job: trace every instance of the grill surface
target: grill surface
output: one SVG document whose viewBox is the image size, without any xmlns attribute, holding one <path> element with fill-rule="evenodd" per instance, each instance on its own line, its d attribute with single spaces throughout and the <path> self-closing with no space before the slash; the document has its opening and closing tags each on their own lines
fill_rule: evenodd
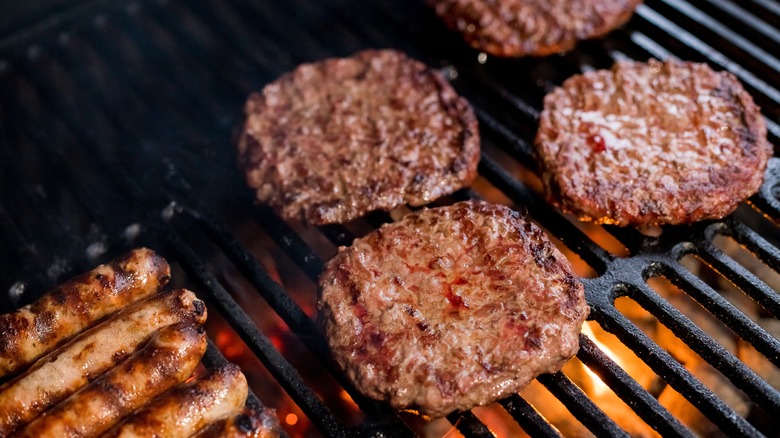
<svg viewBox="0 0 780 438">
<path fill-rule="evenodd" d="M 593 319 L 622 342 L 730 437 L 777 433 L 768 422 L 743 419 L 616 308 L 615 300 L 624 296 L 636 301 L 748 396 L 771 419 L 780 415 L 780 394 L 646 283 L 649 278 L 664 276 L 780 368 L 780 342 L 722 297 L 711 285 L 678 263 L 686 255 L 696 256 L 758 303 L 769 318 L 780 318 L 779 293 L 712 243 L 717 236 L 730 236 L 775 271 L 780 271 L 780 159 L 772 158 L 763 189 L 730 218 L 683 227 L 666 227 L 660 237 L 648 237 L 632 229 L 582 226 L 546 205 L 525 169 L 535 170 L 530 148 L 544 94 L 572 74 L 594 68 L 607 68 L 617 59 L 677 58 L 708 63 L 739 76 L 767 118 L 772 144 L 780 144 L 780 28 L 780 4 L 769 0 L 647 0 L 629 24 L 602 40 L 582 43 L 576 51 L 543 59 L 487 60 L 448 31 L 421 1 L 198 1 L 170 0 L 125 2 L 97 0 L 81 2 L 0 38 L 0 292 L 0 311 L 6 312 L 31 301 L 57 282 L 139 244 L 157 249 L 174 264 L 174 281 L 194 289 L 210 304 L 212 319 L 223 320 L 231 327 L 209 326 L 213 343 L 205 360 L 216 364 L 232 354 L 219 337 L 235 332 L 317 429 L 308 433 L 338 436 L 409 436 L 417 427 L 382 404 L 360 397 L 334 368 L 324 340 L 313 321 L 316 277 L 333 250 L 392 218 L 377 212 L 354 224 L 307 229 L 281 220 L 265 207 L 256 206 L 235 165 L 231 138 L 247 94 L 302 62 L 349 54 L 368 47 L 396 47 L 443 71 L 476 108 L 484 144 L 478 184 L 441 202 L 473 197 L 505 200 L 545 227 L 588 266 L 593 274 L 584 279 Z M 691 432 L 584 334 L 578 358 L 589 367 L 652 428 L 664 436 L 691 436 Z M 623 436 L 627 434 L 566 375 L 558 373 L 537 379 L 595 436 Z M 518 394 L 499 402 L 513 420 L 532 436 L 560 436 L 557 430 Z M 336 380 L 363 412 L 356 421 L 349 420 L 314 387 L 320 378 Z M 486 425 L 470 412 L 447 417 L 465 436 L 492 436 Z M 322 375 L 311 376 L 287 344 L 298 344 Z M 279 318 L 289 328 L 284 345 L 263 324 Z M 604 230 L 626 249 L 619 256 L 597 243 Z"/>
</svg>

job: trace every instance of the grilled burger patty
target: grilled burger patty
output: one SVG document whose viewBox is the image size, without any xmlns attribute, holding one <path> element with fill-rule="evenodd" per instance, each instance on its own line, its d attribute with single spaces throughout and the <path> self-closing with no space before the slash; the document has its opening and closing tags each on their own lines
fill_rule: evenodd
<svg viewBox="0 0 780 438">
<path fill-rule="evenodd" d="M 428 0 L 436 12 L 449 27 L 460 32 L 473 47 L 497 56 L 543 56 L 572 49 L 578 41 L 600 37 L 627 22 L 641 0 L 493 0 Z"/>
<path fill-rule="evenodd" d="M 467 200 L 454 205 L 416 212 L 356 240 L 350 248 L 342 248 L 326 267 L 320 279 L 321 296 L 317 307 L 334 357 L 357 388 L 367 396 L 388 401 L 395 407 L 415 409 L 434 418 L 489 403 L 519 390 L 539 374 L 556 371 L 578 351 L 578 333 L 589 311 L 582 287 L 568 262 L 539 228 L 505 206 Z"/>
<path fill-rule="evenodd" d="M 330 59 L 300 66 L 249 97 L 245 107 L 246 119 L 238 142 L 239 164 L 245 171 L 248 185 L 256 190 L 257 200 L 269 204 L 284 218 L 302 220 L 315 225 L 350 221 L 376 209 L 388 210 L 404 203 L 422 205 L 469 184 L 475 177 L 480 150 L 476 119 L 468 103 L 457 95 L 441 74 L 394 50 L 368 50 L 345 59 Z"/>
<path fill-rule="evenodd" d="M 756 192 L 763 181 L 764 173 L 772 148 L 766 138 L 766 127 L 757 105 L 732 74 L 712 71 L 707 65 L 687 62 L 651 60 L 647 63 L 619 62 L 610 70 L 594 71 L 572 77 L 546 96 L 535 145 L 547 193 L 551 202 L 578 215 L 583 219 L 626 226 L 678 224 L 723 217 L 735 209 L 738 203 Z"/>
</svg>

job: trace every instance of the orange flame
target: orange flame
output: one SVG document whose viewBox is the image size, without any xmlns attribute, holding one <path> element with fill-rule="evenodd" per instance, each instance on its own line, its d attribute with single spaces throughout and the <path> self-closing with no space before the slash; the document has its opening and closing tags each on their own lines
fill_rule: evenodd
<svg viewBox="0 0 780 438">
<path fill-rule="evenodd" d="M 584 324 L 583 325 L 582 333 L 584 334 L 599 347 L 599 349 L 603 352 L 620 366 L 624 367 L 618 355 L 603 343 L 598 340 L 590 324 L 594 324 L 596 323 L 591 321 Z M 591 386 L 592 396 L 597 397 L 601 397 L 608 393 L 611 389 L 601 380 L 602 379 L 587 367 L 583 365 L 584 370 L 591 380 Z"/>
</svg>

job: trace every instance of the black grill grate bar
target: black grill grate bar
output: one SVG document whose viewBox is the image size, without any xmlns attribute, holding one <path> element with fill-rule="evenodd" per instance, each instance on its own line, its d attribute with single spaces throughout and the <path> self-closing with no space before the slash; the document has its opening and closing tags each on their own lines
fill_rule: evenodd
<svg viewBox="0 0 780 438">
<path fill-rule="evenodd" d="M 759 432 L 743 418 L 738 415 L 698 380 L 666 351 L 662 349 L 622 314 L 613 307 L 604 309 L 595 309 L 592 316 L 605 330 L 615 335 L 623 344 L 627 346 L 639 357 L 658 375 L 692 404 L 729 436 L 744 436 L 748 437 L 761 436 Z M 619 292 L 629 296 L 648 310 L 654 307 L 652 299 L 638 288 L 624 283 L 620 288 Z"/>
<path fill-rule="evenodd" d="M 780 15 L 780 4 L 774 0 L 751 0 L 751 2 L 757 4 L 776 15 Z"/>
<path fill-rule="evenodd" d="M 468 411 L 467 412 L 457 413 L 452 413 L 446 417 L 462 434 L 468 437 L 479 438 L 494 438 L 495 436 L 472 412 Z"/>
<path fill-rule="evenodd" d="M 263 334 L 239 305 L 206 268 L 205 264 L 174 230 L 161 228 L 156 231 L 183 263 L 183 265 L 193 279 L 197 279 L 205 290 L 214 298 L 214 303 L 219 307 L 221 314 L 271 373 L 287 392 L 294 397 L 298 405 L 312 422 L 321 430 L 332 431 L 335 436 L 348 436 L 347 430 L 336 419 L 330 411 L 305 383 L 301 376 L 284 358 L 276 349 L 268 338 Z"/>
<path fill-rule="evenodd" d="M 234 29 L 221 29 L 222 33 L 216 35 L 214 28 L 202 22 L 188 10 L 182 10 L 177 14 L 173 14 L 161 8 L 151 6 L 141 11 L 149 15 L 149 18 L 159 24 L 160 31 L 170 32 L 174 40 L 178 43 L 178 48 L 191 56 L 193 60 L 209 59 L 216 52 L 226 51 L 230 48 L 239 47 L 232 41 L 236 38 Z M 268 71 L 275 66 L 283 66 L 292 63 L 284 60 L 289 56 L 279 49 L 271 41 L 267 41 L 261 46 L 252 51 L 254 58 L 261 59 L 257 64 L 249 58 L 242 56 L 230 56 L 217 68 L 210 68 L 208 72 L 220 81 L 230 86 L 232 96 L 240 94 L 243 99 L 245 90 L 256 89 L 261 85 L 273 79 L 273 72 Z M 208 43 L 219 44 L 219 47 L 209 47 Z M 265 53 L 273 52 L 270 59 Z M 232 46 L 226 45 L 225 40 L 229 41 Z M 239 40 L 245 42 L 248 38 L 243 38 Z M 235 75 L 231 72 L 241 72 Z M 175 4 L 169 6 L 174 9 Z M 258 68 L 258 64 L 265 67 Z M 225 35 L 229 38 L 220 38 Z"/>
<path fill-rule="evenodd" d="M 480 85 L 489 90 L 495 95 L 502 99 L 506 102 L 521 115 L 526 119 L 528 124 L 536 124 L 540 116 L 540 110 L 515 94 L 504 86 L 486 75 L 481 75 L 468 66 L 464 66 L 459 69 L 459 73 L 466 74 L 472 81 L 476 82 Z"/>
<path fill-rule="evenodd" d="M 732 331 L 751 344 L 759 351 L 772 361 L 776 366 L 780 366 L 780 342 L 740 311 L 720 294 L 699 278 L 675 262 L 657 266 L 657 273 L 665 277 L 704 307 L 707 311 L 728 326 Z"/>
<path fill-rule="evenodd" d="M 91 220 L 95 219 L 96 215 L 106 217 L 100 208 L 92 208 L 91 202 L 85 198 L 83 191 L 85 187 L 74 174 L 62 166 L 57 166 L 57 162 L 65 162 L 65 158 L 57 147 L 45 136 L 52 131 L 39 125 L 37 121 L 22 110 L 10 112 L 9 117 L 10 121 L 20 128 L 21 133 L 29 140 L 31 146 L 40 151 L 37 156 L 41 158 L 49 169 L 53 169 L 53 173 L 45 175 L 42 191 L 33 190 L 25 193 L 19 205 L 29 204 L 35 222 L 20 224 L 20 228 L 24 229 L 25 241 L 51 242 L 51 246 L 35 248 L 42 253 L 56 254 L 61 244 L 55 242 L 68 242 L 76 247 L 79 243 L 79 233 L 69 228 L 70 223 L 63 224 L 58 214 L 72 213 L 61 210 L 70 205 L 69 199 L 73 199 L 80 206 L 80 213 Z M 21 102 L 4 92 L 0 98 L 5 108 L 22 108 Z M 35 88 L 46 104 L 51 103 L 40 88 Z M 31 239 L 39 232 L 47 235 L 44 239 Z M 56 116 L 51 126 L 55 126 L 60 120 Z M 70 187 L 72 190 L 64 190 L 63 187 Z M 20 182 L 26 179 L 20 176 Z M 58 204 L 52 209 L 52 203 Z M 15 159 L 8 162 L 14 163 Z"/>
<path fill-rule="evenodd" d="M 516 134 L 509 128 L 500 122 L 481 106 L 472 103 L 472 106 L 478 118 L 480 131 L 481 135 L 490 134 L 494 136 L 499 137 L 503 140 L 500 144 L 508 153 L 512 154 L 515 159 L 528 166 L 530 170 L 536 171 L 538 166 L 532 158 L 532 147 L 530 143 Z"/>
<path fill-rule="evenodd" d="M 0 204 L 0 214 L 3 218 L 2 222 L 3 226 L 4 241 L 9 243 L 3 246 L 2 251 L 15 251 L 20 255 L 24 253 L 32 253 L 28 247 L 31 241 L 29 232 L 21 226 L 10 212 L 5 209 L 4 205 L 15 206 L 16 214 L 32 195 L 29 185 L 25 184 L 20 190 L 15 190 L 10 193 L 4 193 L 5 196 Z M 21 171 L 17 165 L 12 152 L 8 149 L 2 148 L 0 160 L 2 183 L 8 182 L 8 187 L 14 182 L 25 181 Z M 3 115 L 0 119 L 0 140 L 5 144 L 13 144 L 19 142 L 17 138 L 12 137 L 9 126 L 13 125 L 12 117 Z M 0 94 L 0 108 L 7 108 L 6 97 Z M 6 260 L 15 260 L 15 258 L 9 258 Z M 14 114 L 10 110 L 8 114 Z"/>
<path fill-rule="evenodd" d="M 663 436 L 693 437 L 693 435 L 665 408 L 624 370 L 608 356 L 604 353 L 586 335 L 580 334 L 580 349 L 577 356 L 585 365 L 592 370 L 638 415 L 650 426 Z"/>
<path fill-rule="evenodd" d="M 696 253 L 722 275 L 727 278 L 776 318 L 780 319 L 780 297 L 775 290 L 755 275 L 733 259 L 725 254 L 717 247 L 711 244 L 707 244 Z"/>
<path fill-rule="evenodd" d="M 82 216 L 90 221 L 100 218 L 102 222 L 109 218 L 110 214 L 104 210 L 102 203 L 97 203 L 87 198 L 87 193 L 93 192 L 84 181 L 84 174 L 79 178 L 69 166 L 62 166 L 57 164 L 69 162 L 61 145 L 55 144 L 47 136 L 51 131 L 40 124 L 38 119 L 23 111 L 18 111 L 12 116 L 20 129 L 40 151 L 38 155 L 45 164 L 46 168 L 53 170 L 52 178 L 60 188 L 67 187 L 63 191 L 68 193 L 76 199 L 81 208 L 80 212 Z M 41 103 L 45 106 L 66 110 L 47 81 L 39 73 L 39 68 L 29 68 L 21 66 L 24 76 L 31 80 L 31 84 L 39 94 Z M 75 119 L 68 117 L 60 118 L 61 110 L 52 116 L 55 121 L 62 123 L 66 126 L 71 126 Z M 9 108 L 24 108 L 20 101 L 8 102 Z M 68 130 L 74 134 L 80 132 L 79 128 Z M 62 230 L 71 234 L 74 230 Z"/>
<path fill-rule="evenodd" d="M 774 184 L 764 184 L 759 190 L 759 194 L 751 199 L 757 208 L 772 218 L 776 224 L 780 224 L 780 158 L 770 158 L 766 174 L 766 179 Z M 780 267 L 775 269 L 780 271 Z"/>
<path fill-rule="evenodd" d="M 300 236 L 283 220 L 273 212 L 272 208 L 265 206 L 258 206 L 252 215 L 255 220 L 267 233 L 299 266 L 310 279 L 316 283 L 322 270 L 324 265 L 323 261 L 319 258 Z"/>
<path fill-rule="evenodd" d="M 780 31 L 775 27 L 766 22 L 763 18 L 756 15 L 748 11 L 741 6 L 729 0 L 705 0 L 710 4 L 728 13 L 729 15 L 756 30 L 765 36 L 780 44 Z"/>
<path fill-rule="evenodd" d="M 776 72 L 780 72 L 780 61 L 772 54 L 766 51 L 744 37 L 689 3 L 679 0 L 659 0 L 663 3 L 673 8 L 692 20 L 706 27 L 716 35 L 728 41 L 732 44 L 740 49 L 744 53 L 763 63 Z"/>
<path fill-rule="evenodd" d="M 220 96 L 232 95 L 232 91 L 224 81 L 214 81 L 212 70 L 208 70 L 194 57 L 188 52 L 179 49 L 177 41 L 169 35 L 166 28 L 149 19 L 134 16 L 129 13 L 117 13 L 114 21 L 119 27 L 117 36 L 123 36 L 137 45 L 138 52 L 146 55 L 149 59 L 158 61 L 149 63 L 156 71 L 151 71 L 164 80 L 174 80 L 184 103 L 191 103 L 186 98 L 191 98 L 197 109 L 208 109 L 208 111 L 191 111 L 192 115 L 206 123 L 213 123 L 216 117 L 232 114 L 236 108 L 229 107 Z M 111 41 L 104 36 L 103 41 Z"/>
<path fill-rule="evenodd" d="M 105 94 L 96 88 L 97 78 L 91 75 L 93 69 L 87 69 L 91 74 L 70 74 L 79 90 L 86 90 L 90 96 L 89 100 L 65 101 L 51 87 L 50 82 L 44 77 L 37 76 L 37 83 L 45 92 L 48 100 L 56 104 L 54 113 L 58 116 L 62 115 L 63 121 L 69 128 L 81 145 L 86 146 L 92 153 L 88 157 L 97 161 L 95 168 L 111 169 L 111 178 L 105 178 L 110 183 L 115 184 L 119 191 L 128 195 L 131 201 L 154 195 L 143 191 L 132 176 L 125 162 L 113 154 L 107 152 L 113 142 L 121 143 L 117 137 L 113 137 L 109 140 L 93 134 L 96 127 L 101 127 L 100 132 L 122 133 L 121 142 L 132 143 L 136 140 L 132 122 L 116 114 L 115 105 L 105 100 Z M 69 73 L 86 69 L 73 67 L 84 60 L 71 57 L 75 53 L 88 52 L 92 48 L 87 44 L 79 46 L 80 50 L 71 50 L 53 54 L 52 63 L 61 62 L 63 70 Z M 84 120 L 71 115 L 78 114 L 92 115 L 90 119 Z M 116 90 L 126 90 L 131 81 L 122 81 L 123 85 Z M 117 71 L 116 75 L 123 79 L 121 72 Z M 103 54 L 98 54 L 98 60 L 102 58 Z M 129 104 L 129 100 L 125 100 L 125 105 Z"/>
<path fill-rule="evenodd" d="M 226 22 L 224 17 L 218 16 L 215 25 L 221 27 L 236 24 L 242 24 L 242 32 L 248 32 L 243 35 L 252 35 L 261 36 L 264 44 L 269 40 L 284 39 L 285 52 L 289 53 L 289 60 L 296 64 L 326 56 L 328 52 L 322 45 L 323 41 L 318 40 L 312 35 L 306 32 L 295 33 L 293 38 L 290 31 L 299 27 L 299 23 L 290 21 L 287 17 L 294 17 L 302 22 L 313 18 L 303 15 L 309 7 L 303 7 L 292 12 L 284 12 L 280 8 L 291 7 L 290 2 L 257 2 L 230 1 L 222 11 L 227 12 L 235 11 L 230 22 Z M 212 21 L 212 12 L 200 4 L 191 6 L 193 10 L 202 17 L 208 17 L 208 21 Z M 242 44 L 239 48 L 242 53 L 252 53 L 256 48 Z M 237 33 L 237 38 L 242 38 L 241 33 Z M 275 70 L 280 73 L 288 70 Z"/>
<path fill-rule="evenodd" d="M 215 82 L 208 80 L 208 75 L 199 68 L 200 63 L 187 63 L 177 59 L 179 51 L 166 52 L 150 38 L 149 33 L 137 28 L 139 20 L 129 21 L 127 15 L 119 13 L 101 29 L 94 29 L 101 32 L 94 37 L 95 45 L 108 60 L 112 58 L 111 52 L 136 55 L 129 61 L 145 70 L 135 78 L 143 89 L 142 96 L 152 97 L 161 93 L 174 101 L 187 114 L 182 123 L 189 124 L 196 123 L 202 126 L 208 126 L 221 116 L 229 113 L 218 97 L 218 93 L 213 96 L 207 96 L 204 89 L 204 83 L 219 89 Z M 118 51 L 110 45 L 113 40 L 127 44 L 126 49 Z M 152 77 L 160 79 L 156 81 L 149 81 Z M 208 111 L 200 111 L 195 109 L 208 109 Z M 116 65 L 129 64 L 120 62 Z M 114 25 L 119 26 L 115 30 Z"/>
<path fill-rule="evenodd" d="M 536 380 L 543 385 L 557 398 L 561 401 L 578 420 L 597 436 L 602 437 L 628 437 L 629 435 L 601 410 L 598 406 L 560 371 L 556 373 L 540 375 Z"/>
<path fill-rule="evenodd" d="M 744 224 L 739 222 L 735 222 L 726 231 L 739 243 L 743 245 L 752 252 L 763 262 L 772 268 L 777 272 L 780 272 L 780 248 L 773 245 L 753 230 L 748 227 Z M 780 183 L 780 175 L 773 179 L 776 183 Z M 780 214 L 775 218 L 780 221 Z"/>
<path fill-rule="evenodd" d="M 156 94 L 172 95 L 175 100 L 179 94 L 165 88 L 164 84 L 171 84 L 156 66 L 149 66 L 146 59 L 138 63 L 132 58 L 127 58 L 134 50 L 137 56 L 139 49 L 125 46 L 123 51 L 106 43 L 106 34 L 89 25 L 84 31 L 84 39 L 76 38 L 86 50 L 94 50 L 96 59 L 107 65 L 117 66 L 132 65 L 141 69 L 103 68 L 120 86 L 111 92 L 119 96 L 118 102 L 128 102 L 144 110 L 130 113 L 134 116 L 141 114 L 163 114 L 165 119 L 174 124 L 193 124 L 193 120 L 200 120 L 199 126 L 207 121 L 191 111 L 186 114 L 179 113 L 185 109 L 190 109 L 194 107 L 190 102 L 182 101 L 173 106 L 177 111 L 166 110 L 150 97 Z M 151 128 L 157 138 L 164 138 L 165 134 L 161 119 L 151 120 L 134 120 L 115 113 L 117 104 L 106 101 L 104 90 L 100 89 L 95 92 L 99 98 L 90 104 L 97 104 L 107 109 L 107 113 L 111 119 L 110 123 L 115 131 L 123 133 L 120 143 L 135 148 L 144 145 L 144 139 L 137 137 L 135 125 L 140 123 Z M 131 44 L 129 38 L 122 38 L 122 34 L 110 39 L 118 44 Z M 154 192 L 136 193 L 136 197 L 156 196 L 162 198 L 161 194 Z M 64 59 L 74 56 L 74 51 L 62 55 Z M 113 22 L 106 20 L 104 27 L 113 26 Z M 123 186 L 135 186 L 135 184 L 127 182 Z M 160 83 L 164 88 L 150 85 Z M 175 81 L 178 85 L 187 79 Z M 117 169 L 123 169 L 124 165 L 117 165 Z M 85 102 L 87 109 L 91 102 Z M 90 87 L 89 83 L 81 85 Z"/>
<path fill-rule="evenodd" d="M 667 301 L 663 299 L 645 283 L 635 286 L 648 298 L 642 305 L 665 326 L 688 345 L 691 349 L 724 375 L 736 386 L 744 391 L 767 411 L 776 415 L 780 413 L 780 393 L 763 380 L 753 371 L 709 335 L 696 325 L 685 315 Z M 752 325 L 754 330 L 763 331 L 760 327 L 742 315 L 734 315 L 747 325 Z M 712 305 L 706 305 L 707 310 L 712 312 Z"/>
<path fill-rule="evenodd" d="M 523 429 L 532 437 L 539 437 L 556 438 L 561 437 L 560 433 L 549 423 L 525 400 L 517 394 L 513 394 L 508 397 L 499 401 L 501 405 Z"/>
</svg>

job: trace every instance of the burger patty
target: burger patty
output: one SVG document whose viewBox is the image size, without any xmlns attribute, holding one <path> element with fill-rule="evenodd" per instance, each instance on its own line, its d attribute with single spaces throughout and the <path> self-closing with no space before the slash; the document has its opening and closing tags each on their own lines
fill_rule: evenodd
<svg viewBox="0 0 780 438">
<path fill-rule="evenodd" d="M 239 165 L 245 170 L 247 184 L 256 190 L 258 200 L 271 206 L 285 219 L 298 219 L 314 225 L 351 221 L 375 209 L 389 210 L 401 204 L 422 205 L 469 184 L 475 178 L 480 149 L 476 119 L 468 103 L 455 92 L 441 74 L 399 52 L 391 50 L 367 50 L 345 59 L 330 59 L 300 66 L 264 88 L 261 94 L 251 94 L 245 106 L 246 119 L 238 143 Z"/>
<path fill-rule="evenodd" d="M 734 210 L 738 203 L 756 192 L 761 184 L 772 148 L 766 138 L 766 127 L 758 107 L 733 74 L 712 71 L 707 65 L 687 62 L 651 60 L 647 63 L 619 62 L 610 70 L 594 71 L 572 77 L 546 96 L 535 145 L 547 193 L 551 202 L 588 220 L 625 226 L 681 224 L 707 219 L 721 218 Z"/>
<path fill-rule="evenodd" d="M 386 400 L 396 408 L 414 409 L 433 418 L 489 403 L 519 390 L 541 373 L 555 372 L 578 351 L 578 334 L 589 311 L 582 287 L 565 257 L 552 245 L 542 230 L 505 206 L 465 200 L 452 206 L 420 210 L 354 241 L 350 248 L 341 247 L 320 278 L 319 314 L 334 358 L 359 391 L 372 398 Z"/>
<path fill-rule="evenodd" d="M 473 47 L 497 56 L 543 56 L 572 49 L 578 41 L 602 36 L 628 21 L 641 0 L 493 0 L 428 0 L 449 27 L 460 32 Z"/>
</svg>

